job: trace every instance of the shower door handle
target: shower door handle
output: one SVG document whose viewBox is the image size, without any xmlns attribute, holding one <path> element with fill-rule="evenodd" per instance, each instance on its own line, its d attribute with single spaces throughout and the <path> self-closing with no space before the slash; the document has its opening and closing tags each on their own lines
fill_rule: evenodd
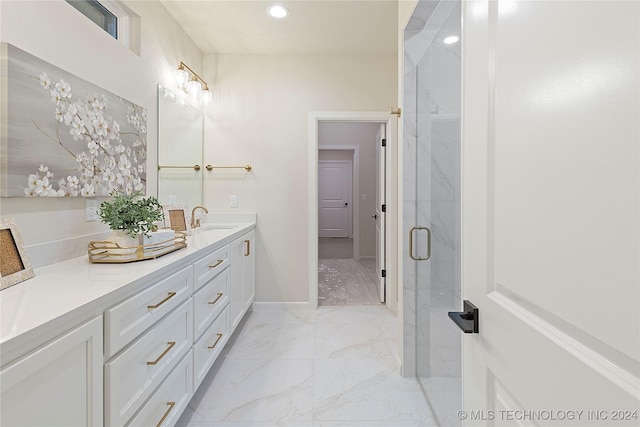
<svg viewBox="0 0 640 427">
<path fill-rule="evenodd" d="M 428 227 L 416 226 L 410 229 L 409 234 L 409 254 L 410 258 L 417 261 L 428 260 L 431 255 L 431 231 Z M 413 251 L 413 236 L 415 231 L 419 231 L 422 230 L 427 230 L 427 257 L 419 257 L 414 256 Z"/>
</svg>

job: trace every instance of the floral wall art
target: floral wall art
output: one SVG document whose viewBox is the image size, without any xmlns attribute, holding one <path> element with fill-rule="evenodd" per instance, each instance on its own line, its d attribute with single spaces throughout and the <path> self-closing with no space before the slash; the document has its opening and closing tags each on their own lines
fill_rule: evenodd
<svg viewBox="0 0 640 427">
<path fill-rule="evenodd" d="M 5 42 L 2 46 L 2 94 L 2 124 L 0 132 L 2 150 L 1 169 L 2 197 L 51 197 L 106 196 L 117 190 L 130 194 L 137 191 L 144 192 L 146 176 L 146 154 L 147 114 L 145 109 L 27 53 Z"/>
</svg>

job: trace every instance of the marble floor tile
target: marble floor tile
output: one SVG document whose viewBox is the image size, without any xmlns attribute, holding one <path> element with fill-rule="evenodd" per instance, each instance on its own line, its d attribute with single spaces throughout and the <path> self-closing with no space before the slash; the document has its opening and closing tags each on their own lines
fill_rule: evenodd
<svg viewBox="0 0 640 427">
<path fill-rule="evenodd" d="M 416 380 L 399 377 L 394 359 L 320 359 L 316 361 L 314 375 L 314 421 L 321 421 L 394 421 L 399 422 L 409 421 L 416 422 L 431 419 L 426 401 Z"/>
<path fill-rule="evenodd" d="M 352 259 L 318 259 L 318 304 L 322 306 L 333 305 L 380 305 L 377 285 L 378 281 L 375 266 L 375 261 L 371 260 L 359 261 Z"/>
<path fill-rule="evenodd" d="M 417 379 L 401 377 L 397 362 L 398 327 L 398 318 L 384 306 L 327 306 L 312 310 L 287 311 L 273 309 L 248 312 L 177 423 L 181 427 L 426 427 L 437 426 Z M 452 384 L 432 381 L 427 385 L 435 393 L 443 393 L 433 401 L 441 408 L 448 402 L 446 396 L 453 396 Z M 449 409 L 445 409 L 441 419 L 447 422 Z"/>
<path fill-rule="evenodd" d="M 370 323 L 359 323 L 355 324 L 343 323 L 318 324 L 316 327 L 316 359 L 346 358 L 387 359 L 392 358 L 392 353 L 386 341 L 381 327 L 377 321 Z"/>
<path fill-rule="evenodd" d="M 313 359 L 315 355 L 315 343 L 314 334 L 315 326 L 311 324 L 294 324 L 257 321 L 250 317 L 243 327 L 242 333 L 237 338 L 226 354 L 227 358 L 242 359 Z"/>
<path fill-rule="evenodd" d="M 189 422 L 193 425 L 197 422 L 209 422 L 252 421 L 256 422 L 285 421 L 311 421 L 313 406 L 313 374 L 314 364 L 313 360 L 249 360 L 225 358 L 215 371 L 209 374 L 202 385 L 190 403 L 192 411 Z"/>
</svg>

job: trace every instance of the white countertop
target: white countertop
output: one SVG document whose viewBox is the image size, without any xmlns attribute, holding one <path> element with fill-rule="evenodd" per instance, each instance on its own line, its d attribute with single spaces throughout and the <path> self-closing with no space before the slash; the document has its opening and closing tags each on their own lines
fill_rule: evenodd
<svg viewBox="0 0 640 427">
<path fill-rule="evenodd" d="M 121 264 L 91 264 L 87 255 L 34 270 L 35 277 L 0 291 L 0 355 L 3 365 L 11 360 L 19 352 L 29 349 L 42 333 L 48 334 L 61 333 L 76 326 L 85 319 L 100 315 L 108 307 L 137 292 L 152 279 L 188 265 L 211 251 L 230 243 L 255 227 L 255 213 L 235 217 L 228 215 L 223 217 L 209 216 L 206 221 L 216 220 L 227 223 L 233 228 L 207 229 L 207 223 L 187 237 L 187 247 L 155 259 Z"/>
</svg>

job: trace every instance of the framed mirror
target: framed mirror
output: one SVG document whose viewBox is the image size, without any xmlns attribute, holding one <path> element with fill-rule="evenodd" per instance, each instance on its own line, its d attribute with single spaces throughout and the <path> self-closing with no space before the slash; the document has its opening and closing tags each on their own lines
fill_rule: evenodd
<svg viewBox="0 0 640 427">
<path fill-rule="evenodd" d="M 162 205 L 180 206 L 190 208 L 202 204 L 203 194 L 203 113 L 187 103 L 184 98 L 159 85 L 158 90 L 158 199 Z"/>
</svg>

